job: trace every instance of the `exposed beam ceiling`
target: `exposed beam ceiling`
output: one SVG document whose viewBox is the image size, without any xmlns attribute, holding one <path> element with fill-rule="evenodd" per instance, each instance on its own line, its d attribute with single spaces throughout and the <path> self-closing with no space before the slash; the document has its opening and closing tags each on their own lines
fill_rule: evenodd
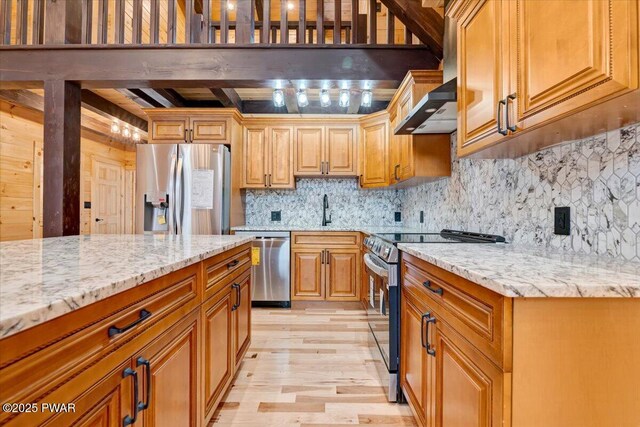
<svg viewBox="0 0 640 427">
<path fill-rule="evenodd" d="M 224 107 L 233 107 L 242 112 L 242 101 L 237 93 L 234 89 L 230 88 L 212 88 L 210 90 L 215 97 L 221 102 Z"/>
<path fill-rule="evenodd" d="M 437 58 L 442 58 L 443 54 L 444 19 L 434 8 L 427 8 L 423 7 L 420 0 L 380 0 L 407 28 L 412 33 L 417 36 L 419 40 L 429 47 Z"/>
<path fill-rule="evenodd" d="M 146 94 L 164 107 L 168 108 L 175 107 L 186 107 L 186 102 L 175 90 L 171 89 L 157 89 L 145 88 L 140 90 Z"/>
<path fill-rule="evenodd" d="M 56 46 L 1 47 L 0 52 L 4 60 L 0 71 L 0 79 L 5 85 L 9 82 L 21 82 L 26 85 L 53 79 L 80 81 L 84 88 L 114 87 L 118 88 L 171 87 L 260 87 L 256 82 L 279 80 L 379 80 L 394 81 L 396 86 L 410 69 L 437 69 L 440 60 L 425 46 L 394 46 L 390 47 L 342 45 L 314 47 L 282 46 L 265 48 L 261 45 L 212 47 L 204 45 L 200 47 L 165 47 L 97 46 L 85 47 L 62 45 Z"/>
<path fill-rule="evenodd" d="M 87 109 L 108 118 L 115 118 L 134 127 L 146 132 L 148 131 L 148 125 L 147 121 L 135 115 L 115 104 L 86 89 L 82 89 L 82 106 Z"/>
<path fill-rule="evenodd" d="M 158 102 L 140 89 L 118 89 L 118 91 L 125 96 L 138 104 L 144 108 L 157 108 L 164 106 Z"/>
</svg>

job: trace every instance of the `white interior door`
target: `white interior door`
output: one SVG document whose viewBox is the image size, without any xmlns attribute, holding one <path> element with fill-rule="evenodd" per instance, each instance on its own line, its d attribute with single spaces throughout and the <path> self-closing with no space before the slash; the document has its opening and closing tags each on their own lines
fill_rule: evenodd
<svg viewBox="0 0 640 427">
<path fill-rule="evenodd" d="M 123 211 L 122 207 L 123 189 L 123 176 L 124 170 L 122 165 L 99 160 L 94 158 L 92 165 L 93 172 L 91 198 L 91 210 L 92 214 L 91 223 L 91 234 L 118 234 L 122 233 L 123 225 Z"/>
</svg>

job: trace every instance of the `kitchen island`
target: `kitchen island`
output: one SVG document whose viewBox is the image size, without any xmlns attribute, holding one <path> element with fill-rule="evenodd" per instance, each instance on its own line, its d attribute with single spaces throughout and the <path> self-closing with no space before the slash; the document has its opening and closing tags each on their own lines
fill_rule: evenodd
<svg viewBox="0 0 640 427">
<path fill-rule="evenodd" d="M 0 425 L 71 425 L 89 425 L 100 420 L 107 425 L 130 425 L 140 417 L 155 425 L 161 420 L 172 425 L 205 425 L 231 382 L 250 343 L 250 303 L 251 287 L 250 236 L 182 236 L 90 235 L 0 243 L 0 401 L 11 404 L 0 413 Z M 54 411 L 48 404 L 65 403 L 68 411 Z"/>
<path fill-rule="evenodd" d="M 599 257 L 505 244 L 401 244 L 397 247 L 402 251 L 401 354 L 401 386 L 420 425 L 545 426 L 640 426 L 640 387 L 640 264 Z"/>
</svg>

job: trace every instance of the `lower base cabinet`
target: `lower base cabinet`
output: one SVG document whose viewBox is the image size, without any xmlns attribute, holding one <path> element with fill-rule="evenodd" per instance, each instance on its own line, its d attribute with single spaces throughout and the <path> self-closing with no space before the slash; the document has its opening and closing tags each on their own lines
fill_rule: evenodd
<svg viewBox="0 0 640 427">
<path fill-rule="evenodd" d="M 237 292 L 235 309 L 233 311 L 234 316 L 233 319 L 235 366 L 237 370 L 250 344 L 251 330 L 251 300 L 250 275 L 249 271 L 245 276 L 236 283 L 234 283 L 234 288 Z"/>
</svg>

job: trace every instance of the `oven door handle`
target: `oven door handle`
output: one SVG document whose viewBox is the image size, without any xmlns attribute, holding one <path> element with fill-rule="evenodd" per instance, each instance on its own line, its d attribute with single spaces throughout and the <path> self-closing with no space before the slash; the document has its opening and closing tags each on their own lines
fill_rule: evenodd
<svg viewBox="0 0 640 427">
<path fill-rule="evenodd" d="M 388 273 L 387 269 L 381 266 L 376 263 L 375 262 L 370 254 L 366 253 L 364 256 L 364 260 L 365 264 L 372 272 L 381 277 L 386 278 L 388 277 Z"/>
</svg>

